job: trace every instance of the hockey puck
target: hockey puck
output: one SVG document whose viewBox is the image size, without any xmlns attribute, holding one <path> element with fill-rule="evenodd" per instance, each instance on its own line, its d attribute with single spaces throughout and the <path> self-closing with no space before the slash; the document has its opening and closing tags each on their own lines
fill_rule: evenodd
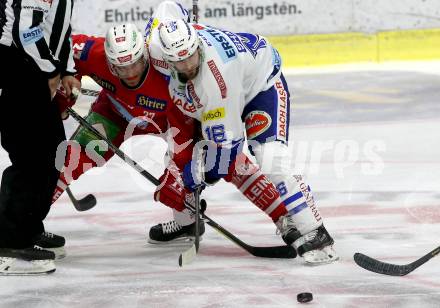
<svg viewBox="0 0 440 308">
<path fill-rule="evenodd" d="M 312 293 L 306 292 L 302 293 L 297 294 L 297 301 L 301 303 L 305 303 L 309 302 L 313 300 L 313 296 Z"/>
</svg>

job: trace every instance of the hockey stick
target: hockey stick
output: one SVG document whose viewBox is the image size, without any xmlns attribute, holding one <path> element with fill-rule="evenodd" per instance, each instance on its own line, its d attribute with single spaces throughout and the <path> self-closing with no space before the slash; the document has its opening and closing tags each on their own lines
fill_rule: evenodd
<svg viewBox="0 0 440 308">
<path fill-rule="evenodd" d="M 183 267 L 181 266 L 191 263 L 194 259 L 197 254 L 199 249 L 200 239 L 200 188 L 197 188 L 194 193 L 195 199 L 195 237 L 193 245 L 179 256 L 179 266 Z M 206 202 L 205 204 L 205 209 L 206 207 Z"/>
<path fill-rule="evenodd" d="M 199 184 L 194 191 L 194 208 L 190 204 L 186 205 L 195 213 L 195 235 L 193 243 L 190 248 L 183 252 L 179 257 L 179 266 L 183 266 L 185 264 L 191 263 L 197 255 L 199 249 L 200 239 L 200 195 L 202 188 Z M 198 167 L 196 172 L 200 172 L 199 177 L 202 178 L 202 159 L 204 150 L 196 146 L 193 151 L 193 159 L 198 163 Z M 206 202 L 205 204 L 205 210 L 206 208 Z"/>
<path fill-rule="evenodd" d="M 192 1 L 193 5 L 192 11 L 193 17 L 193 21 L 194 23 L 198 23 L 199 15 L 198 4 L 198 0 L 194 0 Z"/>
<path fill-rule="evenodd" d="M 381 274 L 393 276 L 404 276 L 408 274 L 416 269 L 440 253 L 440 246 L 435 249 L 417 260 L 411 263 L 404 265 L 398 265 L 382 262 L 378 260 L 365 255 L 361 253 L 354 253 L 354 260 L 356 264 L 365 269 L 374 272 Z"/>
<path fill-rule="evenodd" d="M 291 246 L 283 245 L 285 246 L 259 247 L 252 246 L 245 243 L 204 214 L 202 212 L 202 217 L 206 220 L 207 224 L 225 236 L 230 240 L 254 256 L 268 258 L 295 258 L 297 255 L 296 250 Z M 82 125 L 98 137 L 107 143 L 111 150 L 118 156 L 139 172 L 143 176 L 146 178 L 156 186 L 160 184 L 159 180 L 157 179 L 145 170 L 138 164 L 125 154 L 118 148 L 112 144 L 112 142 L 105 137 L 83 118 L 71 108 L 66 109 L 70 115 Z"/>
<path fill-rule="evenodd" d="M 195 238 L 193 246 L 183 254 L 182 254 L 180 259 L 179 257 L 179 265 L 182 266 L 184 254 L 189 251 L 196 252 L 194 253 L 190 253 L 190 255 L 195 257 L 199 249 L 200 239 L 200 198 L 201 188 L 197 187 L 194 193 L 195 199 Z M 192 3 L 193 3 L 192 7 L 193 21 L 195 23 L 197 23 L 199 18 L 198 0 L 193 0 Z M 205 209 L 206 207 L 206 202 L 205 204 Z M 190 263 L 192 260 L 191 258 Z"/>
<path fill-rule="evenodd" d="M 91 194 L 86 195 L 84 198 L 77 200 L 68 186 L 65 190 L 67 193 L 69 198 L 77 211 L 86 211 L 92 208 L 96 205 L 97 201 L 95 196 Z M 81 88 L 81 94 L 87 95 L 90 96 L 98 96 L 100 92 L 95 90 Z"/>
<path fill-rule="evenodd" d="M 81 90 L 81 94 L 88 96 L 98 96 L 100 92 L 101 91 L 95 90 L 82 88 Z"/>
<path fill-rule="evenodd" d="M 92 208 L 96 205 L 97 201 L 95 196 L 91 194 L 89 194 L 83 198 L 78 200 L 75 197 L 68 186 L 65 190 L 66 191 L 72 203 L 77 211 L 86 211 Z"/>
</svg>

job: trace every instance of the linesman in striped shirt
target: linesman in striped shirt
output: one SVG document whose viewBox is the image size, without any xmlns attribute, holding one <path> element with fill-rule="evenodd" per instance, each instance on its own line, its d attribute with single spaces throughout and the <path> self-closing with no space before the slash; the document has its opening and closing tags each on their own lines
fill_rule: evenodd
<svg viewBox="0 0 440 308">
<path fill-rule="evenodd" d="M 50 208 L 52 194 L 55 188 L 59 174 L 55 161 L 58 144 L 65 140 L 65 132 L 57 106 L 52 100 L 60 83 L 70 97 L 73 88 L 81 88 L 81 83 L 72 76 L 75 72 L 70 37 L 73 0 L 0 0 L 0 57 L 2 61 L 0 69 L 0 125 L 1 145 L 9 154 L 11 165 L 3 171 L 0 190 L 0 275 L 23 275 L 49 273 L 55 271 L 54 253 L 37 247 L 45 246 L 42 239 L 54 236 L 45 232 L 43 222 Z"/>
</svg>

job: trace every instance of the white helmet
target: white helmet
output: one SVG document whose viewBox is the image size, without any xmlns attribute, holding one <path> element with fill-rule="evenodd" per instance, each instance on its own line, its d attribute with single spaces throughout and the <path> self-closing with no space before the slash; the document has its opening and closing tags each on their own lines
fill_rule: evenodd
<svg viewBox="0 0 440 308">
<path fill-rule="evenodd" d="M 199 45 L 199 41 L 198 36 L 194 28 L 181 18 L 177 20 L 172 20 L 161 23 L 159 27 L 159 36 L 161 49 L 164 54 L 164 60 L 174 62 L 183 60 L 189 57 L 195 53 Z"/>
<path fill-rule="evenodd" d="M 107 59 L 110 64 L 117 66 L 126 66 L 134 63 L 144 56 L 144 41 L 143 36 L 134 24 L 128 23 L 110 28 L 107 33 L 104 46 Z"/>
</svg>

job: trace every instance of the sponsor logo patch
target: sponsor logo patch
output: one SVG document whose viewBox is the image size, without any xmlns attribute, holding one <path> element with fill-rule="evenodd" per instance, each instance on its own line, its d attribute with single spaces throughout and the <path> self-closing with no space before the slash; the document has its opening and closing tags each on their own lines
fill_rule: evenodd
<svg viewBox="0 0 440 308">
<path fill-rule="evenodd" d="M 202 30 L 206 28 L 205 27 L 201 25 L 197 24 L 194 24 L 192 25 L 194 29 L 198 30 Z"/>
<path fill-rule="evenodd" d="M 275 84 L 275 88 L 277 89 L 278 95 L 278 125 L 277 132 L 278 136 L 284 138 L 282 139 L 286 140 L 287 134 L 287 101 L 288 97 L 287 96 L 287 92 L 282 82 L 278 80 Z"/>
<path fill-rule="evenodd" d="M 222 32 L 212 28 L 207 28 L 200 31 L 201 35 L 206 34 L 206 38 L 213 44 L 224 63 L 226 63 L 236 58 L 237 58 L 237 54 L 233 44 L 231 42 L 226 35 Z"/>
<path fill-rule="evenodd" d="M 155 66 L 160 67 L 165 69 L 169 69 L 169 66 L 167 62 L 162 60 L 157 59 L 150 57 L 151 63 Z"/>
<path fill-rule="evenodd" d="M 207 62 L 207 63 L 213 75 L 216 80 L 218 85 L 223 99 L 227 97 L 227 89 L 226 84 L 217 66 L 213 60 L 211 60 Z"/>
<path fill-rule="evenodd" d="M 90 77 L 103 88 L 113 93 L 117 92 L 116 91 L 116 87 L 110 82 L 106 80 L 102 79 L 98 76 L 92 73 Z"/>
<path fill-rule="evenodd" d="M 178 54 L 179 57 L 182 57 L 188 54 L 188 50 L 186 49 L 179 51 Z"/>
<path fill-rule="evenodd" d="M 164 111 L 166 108 L 167 102 L 164 100 L 162 100 L 155 98 L 150 97 L 140 94 L 138 96 L 137 94 L 136 105 L 137 105 L 144 108 L 149 110 L 160 111 Z"/>
<path fill-rule="evenodd" d="M 204 122 L 208 121 L 221 119 L 225 117 L 225 110 L 222 106 L 221 108 L 217 108 L 203 113 L 202 117 L 203 121 Z"/>
<path fill-rule="evenodd" d="M 204 106 L 200 103 L 200 99 L 196 93 L 195 90 L 194 83 L 193 85 L 192 81 L 188 81 L 187 86 L 188 92 L 191 99 L 197 104 L 197 108 L 201 108 Z"/>
<path fill-rule="evenodd" d="M 232 32 L 223 30 L 223 34 L 224 32 L 231 40 L 233 44 L 234 44 L 240 54 L 241 53 L 246 52 L 246 49 L 244 45 L 243 45 L 239 36 Z"/>
<path fill-rule="evenodd" d="M 131 54 L 126 56 L 120 57 L 117 58 L 119 62 L 120 63 L 122 64 L 128 62 L 132 60 L 132 56 Z"/>
<path fill-rule="evenodd" d="M 43 30 L 38 26 L 31 28 L 24 31 L 20 31 L 20 37 L 22 45 L 27 45 L 32 44 L 43 38 Z"/>
<path fill-rule="evenodd" d="M 172 99 L 174 104 L 185 113 L 195 113 L 196 111 L 196 107 L 192 104 L 188 103 L 185 98 L 180 98 L 179 96 L 175 95 L 174 95 Z"/>
<path fill-rule="evenodd" d="M 124 42 L 125 41 L 125 37 L 118 37 L 115 39 L 117 43 Z"/>
<path fill-rule="evenodd" d="M 171 21 L 167 23 L 165 23 L 166 28 L 168 33 L 171 33 L 177 30 L 177 25 L 175 21 Z"/>
<path fill-rule="evenodd" d="M 246 116 L 245 121 L 245 126 L 248 139 L 252 139 L 260 135 L 265 132 L 269 128 L 272 123 L 272 120 L 269 114 L 263 111 L 252 111 Z"/>
</svg>

